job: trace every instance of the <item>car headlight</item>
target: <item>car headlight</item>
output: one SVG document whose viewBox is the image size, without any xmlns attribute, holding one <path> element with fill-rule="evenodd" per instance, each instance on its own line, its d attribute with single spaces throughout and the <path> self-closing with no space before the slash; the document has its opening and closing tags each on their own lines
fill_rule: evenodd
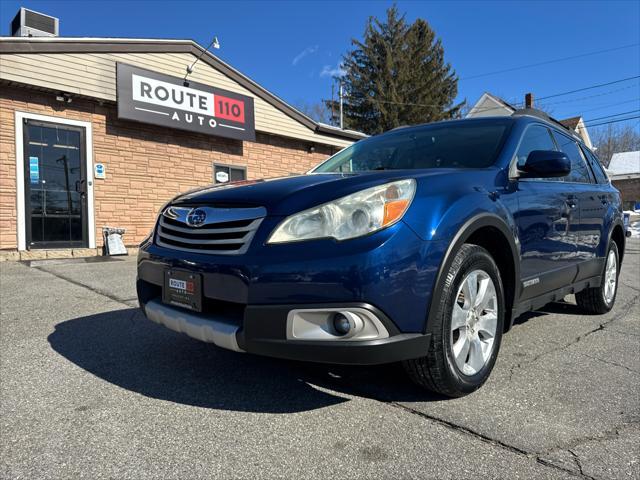
<svg viewBox="0 0 640 480">
<path fill-rule="evenodd" d="M 287 217 L 273 232 L 267 242 L 271 244 L 323 238 L 334 238 L 338 240 L 345 240 L 365 235 L 392 225 L 401 219 L 412 201 L 416 187 L 416 182 L 412 179 L 405 179 L 366 189 Z"/>
</svg>

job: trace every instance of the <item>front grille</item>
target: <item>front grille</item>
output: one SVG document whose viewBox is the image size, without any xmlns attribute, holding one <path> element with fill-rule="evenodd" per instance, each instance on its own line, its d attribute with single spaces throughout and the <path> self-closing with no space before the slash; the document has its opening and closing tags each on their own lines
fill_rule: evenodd
<svg viewBox="0 0 640 480">
<path fill-rule="evenodd" d="M 236 255 L 246 252 L 256 231 L 266 214 L 266 210 L 262 207 L 248 208 L 219 208 L 195 206 L 172 206 L 164 210 L 160 216 L 156 234 L 156 243 L 160 246 L 173 249 L 198 253 L 226 255 Z M 199 215 L 200 222 L 197 226 L 193 225 L 192 217 L 195 210 Z"/>
</svg>

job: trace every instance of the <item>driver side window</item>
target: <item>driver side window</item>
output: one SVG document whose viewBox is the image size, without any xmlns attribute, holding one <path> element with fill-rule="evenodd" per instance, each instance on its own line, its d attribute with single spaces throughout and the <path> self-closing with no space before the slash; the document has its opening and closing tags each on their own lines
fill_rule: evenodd
<svg viewBox="0 0 640 480">
<path fill-rule="evenodd" d="M 536 150 L 548 150 L 555 151 L 556 147 L 548 128 L 540 125 L 532 125 L 526 129 L 516 155 L 517 163 L 517 167 L 520 168 L 524 165 L 530 152 Z M 562 178 L 545 178 L 546 181 L 562 181 Z M 534 180 L 543 180 L 541 179 L 531 179 Z"/>
</svg>

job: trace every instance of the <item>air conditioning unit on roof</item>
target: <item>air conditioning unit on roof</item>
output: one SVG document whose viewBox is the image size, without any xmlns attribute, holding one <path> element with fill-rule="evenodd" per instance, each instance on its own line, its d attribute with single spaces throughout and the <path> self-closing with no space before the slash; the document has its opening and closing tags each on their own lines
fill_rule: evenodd
<svg viewBox="0 0 640 480">
<path fill-rule="evenodd" d="M 59 19 L 54 17 L 50 16 L 21 7 L 11 23 L 11 34 L 15 37 L 51 37 L 58 36 L 59 32 Z"/>
</svg>

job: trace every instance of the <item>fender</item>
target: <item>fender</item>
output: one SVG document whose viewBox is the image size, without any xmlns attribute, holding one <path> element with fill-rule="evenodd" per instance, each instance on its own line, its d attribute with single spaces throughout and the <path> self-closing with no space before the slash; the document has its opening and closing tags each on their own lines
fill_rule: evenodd
<svg viewBox="0 0 640 480">
<path fill-rule="evenodd" d="M 515 304 L 521 293 L 520 270 L 520 263 L 519 250 L 514 239 L 514 234 L 507 224 L 502 218 L 495 214 L 489 213 L 480 213 L 468 219 L 458 230 L 449 243 L 438 271 L 428 311 L 428 315 L 424 333 L 427 333 L 429 326 L 437 312 L 437 309 L 432 307 L 439 304 L 442 300 L 442 294 L 447 273 L 459 249 L 470 237 L 475 232 L 480 228 L 489 226 L 496 228 L 502 232 L 508 241 L 510 248 L 514 266 L 514 296 L 513 303 Z M 505 323 L 509 322 L 506 329 L 510 329 L 513 317 L 509 311 L 509 317 L 505 317 Z"/>
<path fill-rule="evenodd" d="M 602 257 L 605 257 L 608 251 L 609 246 L 612 239 L 611 237 L 616 226 L 620 226 L 623 232 L 622 239 L 622 247 L 619 252 L 619 262 L 621 267 L 623 261 L 625 250 L 626 244 L 626 240 L 624 224 L 619 215 L 614 219 L 610 222 L 610 226 L 608 230 L 607 241 L 604 245 L 605 250 L 603 252 Z"/>
</svg>

